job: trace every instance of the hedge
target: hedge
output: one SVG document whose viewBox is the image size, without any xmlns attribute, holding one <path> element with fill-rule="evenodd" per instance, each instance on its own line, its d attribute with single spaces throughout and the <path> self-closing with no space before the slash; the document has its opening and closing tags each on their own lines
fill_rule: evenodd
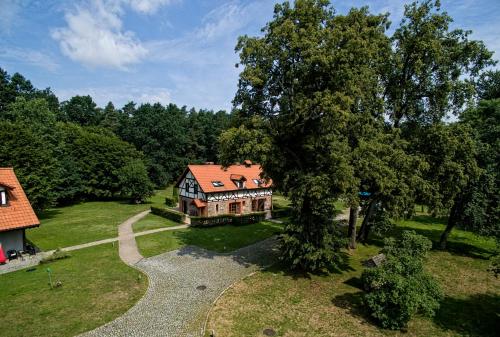
<svg viewBox="0 0 500 337">
<path fill-rule="evenodd" d="M 179 223 L 184 223 L 185 219 L 185 215 L 184 214 L 170 209 L 164 208 L 155 207 L 151 207 L 151 213 L 168 219 Z"/>
<path fill-rule="evenodd" d="M 176 205 L 177 203 L 173 198 L 167 197 L 166 196 L 165 201 L 166 206 L 171 207 L 177 206 Z"/>
<path fill-rule="evenodd" d="M 291 215 L 292 209 L 289 207 L 282 208 L 280 207 L 274 207 L 274 209 L 272 211 L 272 217 L 275 218 L 287 217 Z"/>
<path fill-rule="evenodd" d="M 265 220 L 266 212 L 257 212 L 253 213 L 245 214 L 241 215 L 227 214 L 209 217 L 205 217 L 191 216 L 191 226 L 196 227 L 210 227 L 214 226 L 230 224 L 235 225 L 242 225 L 254 223 L 259 222 Z"/>
</svg>

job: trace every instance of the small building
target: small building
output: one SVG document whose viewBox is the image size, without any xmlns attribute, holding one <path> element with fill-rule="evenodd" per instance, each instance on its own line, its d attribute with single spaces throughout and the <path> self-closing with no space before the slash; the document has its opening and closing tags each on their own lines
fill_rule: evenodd
<svg viewBox="0 0 500 337">
<path fill-rule="evenodd" d="M 189 165 L 178 180 L 176 186 L 179 190 L 179 210 L 187 215 L 208 217 L 226 214 L 246 214 L 254 212 L 267 212 L 266 217 L 271 217 L 272 203 L 272 195 L 271 180 L 267 181 L 261 178 L 262 170 L 259 165 L 247 160 L 241 164 L 237 164 L 226 167 L 209 162 L 201 165 Z"/>
<path fill-rule="evenodd" d="M 27 198 L 12 168 L 0 168 L 0 243 L 4 251 L 15 250 L 25 250 L 26 242 L 25 233 L 25 229 L 29 228 L 38 227 L 40 223 Z"/>
</svg>

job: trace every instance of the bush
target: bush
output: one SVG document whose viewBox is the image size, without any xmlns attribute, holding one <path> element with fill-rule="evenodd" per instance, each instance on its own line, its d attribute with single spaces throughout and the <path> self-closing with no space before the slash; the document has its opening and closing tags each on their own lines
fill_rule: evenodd
<svg viewBox="0 0 500 337">
<path fill-rule="evenodd" d="M 203 217 L 191 216 L 191 226 L 196 227 L 210 227 L 229 224 L 236 225 L 242 225 L 254 223 L 259 222 L 265 219 L 266 212 L 257 212 L 253 213 L 240 215 L 227 214 L 209 217 Z"/>
<path fill-rule="evenodd" d="M 165 201 L 166 206 L 171 207 L 175 207 L 177 203 L 173 198 L 167 197 L 166 196 Z"/>
<path fill-rule="evenodd" d="M 272 214 L 272 218 L 278 218 L 287 217 L 291 215 L 291 210 L 293 210 L 289 207 L 282 208 L 280 207 L 274 207 L 274 208 L 271 213 Z"/>
<path fill-rule="evenodd" d="M 431 317 L 439 307 L 439 302 L 442 297 L 442 293 L 436 281 L 429 275 L 424 272 L 423 263 L 427 252 L 432 244 L 430 240 L 413 232 L 403 232 L 402 240 L 398 242 L 392 238 L 387 240 L 383 251 L 386 256 L 386 260 L 382 266 L 364 271 L 362 275 L 362 281 L 365 292 L 363 302 L 368 308 L 371 315 L 382 327 L 392 329 L 400 329 L 405 327 L 410 319 L 417 313 Z"/>
<path fill-rule="evenodd" d="M 63 259 L 68 258 L 71 256 L 68 252 L 64 251 L 63 251 L 58 248 L 50 255 L 41 259 L 39 263 L 40 264 L 44 264 L 59 260 Z"/>
<path fill-rule="evenodd" d="M 172 210 L 166 208 L 152 207 L 151 208 L 151 213 L 179 223 L 184 223 L 185 219 L 185 214 Z"/>
</svg>

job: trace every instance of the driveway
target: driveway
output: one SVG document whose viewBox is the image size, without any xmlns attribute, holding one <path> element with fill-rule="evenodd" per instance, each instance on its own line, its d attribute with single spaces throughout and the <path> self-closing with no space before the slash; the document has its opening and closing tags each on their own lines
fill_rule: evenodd
<svg viewBox="0 0 500 337">
<path fill-rule="evenodd" d="M 181 249 L 156 256 L 139 260 L 134 266 L 146 274 L 149 279 L 149 286 L 145 295 L 138 303 L 122 316 L 111 322 L 94 330 L 81 335 L 86 337 L 95 336 L 103 337 L 108 336 L 150 336 L 175 337 L 200 336 L 206 315 L 212 303 L 222 291 L 239 279 L 262 267 L 274 263 L 277 258 L 276 239 L 271 238 L 228 254 L 219 254 L 192 246 L 185 247 Z"/>
</svg>

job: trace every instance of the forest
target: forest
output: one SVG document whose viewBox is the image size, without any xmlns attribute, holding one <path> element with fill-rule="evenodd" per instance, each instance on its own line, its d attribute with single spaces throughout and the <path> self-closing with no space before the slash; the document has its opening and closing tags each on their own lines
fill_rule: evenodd
<svg viewBox="0 0 500 337">
<path fill-rule="evenodd" d="M 10 75 L 0 67 L 0 162 L 2 167 L 14 167 L 17 175 L 35 209 L 40 211 L 53 206 L 70 204 L 86 200 L 126 198 L 137 203 L 149 196 L 155 188 L 163 188 L 177 178 L 188 163 L 216 161 L 218 136 L 229 126 L 231 116 L 224 111 L 195 110 L 170 104 L 166 106 L 159 104 L 137 104 L 130 102 L 120 109 L 115 108 L 111 102 L 103 108 L 97 106 L 91 96 L 75 96 L 62 103 L 49 88 L 37 89 L 22 75 L 18 73 Z"/>
</svg>

